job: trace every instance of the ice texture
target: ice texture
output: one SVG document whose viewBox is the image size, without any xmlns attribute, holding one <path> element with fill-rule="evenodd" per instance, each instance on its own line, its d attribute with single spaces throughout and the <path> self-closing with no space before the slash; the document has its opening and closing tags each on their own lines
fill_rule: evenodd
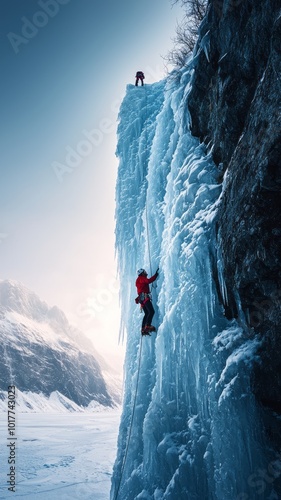
<svg viewBox="0 0 281 500">
<path fill-rule="evenodd" d="M 267 471 L 268 464 L 264 449 L 264 437 L 258 409 L 251 390 L 251 366 L 258 361 L 257 351 L 259 342 L 241 321 L 227 319 L 219 299 L 220 294 L 227 301 L 222 263 L 216 244 L 216 216 L 224 183 L 219 181 L 220 173 L 205 148 L 190 132 L 190 118 L 187 105 L 193 71 L 191 62 L 183 70 L 163 81 L 142 87 L 128 85 L 119 116 L 117 155 L 120 161 L 116 190 L 116 247 L 120 275 L 122 319 L 121 336 L 127 340 L 123 410 L 118 441 L 118 450 L 112 482 L 111 500 L 153 499 L 158 500 L 242 500 L 274 497 L 274 483 L 261 478 L 258 471 Z M 144 267 L 152 275 L 159 265 L 160 274 L 152 293 L 156 313 L 153 320 L 158 332 L 141 339 L 140 331 L 142 316 L 134 301 L 136 296 L 135 281 L 137 268 Z M 215 284 L 214 274 L 220 290 L 219 295 Z"/>
</svg>

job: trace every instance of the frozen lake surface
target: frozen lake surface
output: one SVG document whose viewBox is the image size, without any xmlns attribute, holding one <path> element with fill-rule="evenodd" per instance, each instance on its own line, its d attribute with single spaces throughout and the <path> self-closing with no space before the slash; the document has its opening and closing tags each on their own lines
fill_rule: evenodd
<svg viewBox="0 0 281 500">
<path fill-rule="evenodd" d="M 115 458 L 120 415 L 120 410 L 112 410 L 96 413 L 66 413 L 62 414 L 26 413 L 17 413 L 16 418 L 16 493 L 8 491 L 7 474 L 11 470 L 8 462 L 10 450 L 8 444 L 7 414 L 0 412 L 0 499 L 5 500 L 16 498 L 20 498 L 48 500 L 54 499 L 65 500 L 87 499 L 96 500 L 109 500 L 112 469 Z"/>
</svg>

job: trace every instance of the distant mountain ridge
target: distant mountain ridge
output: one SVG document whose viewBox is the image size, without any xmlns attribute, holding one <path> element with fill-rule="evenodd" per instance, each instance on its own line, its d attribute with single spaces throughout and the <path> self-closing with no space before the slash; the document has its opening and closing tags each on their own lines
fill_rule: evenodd
<svg viewBox="0 0 281 500">
<path fill-rule="evenodd" d="M 79 406 L 86 407 L 93 401 L 107 407 L 111 407 L 120 402 L 120 381 L 114 379 L 107 364 L 97 352 L 89 339 L 80 331 L 70 325 L 64 313 L 57 307 L 50 307 L 33 292 L 19 282 L 8 280 L 1 280 L 0 288 L 0 390 L 7 391 L 8 385 L 14 384 L 22 392 L 40 393 L 48 397 L 54 392 L 58 392 Z M 102 372 L 107 374 L 107 382 Z"/>
<path fill-rule="evenodd" d="M 49 396 L 43 395 L 42 393 L 26 392 L 22 392 L 18 389 L 16 389 L 16 403 L 15 410 L 21 413 L 47 413 L 49 414 L 54 413 L 58 414 L 63 413 L 98 413 L 103 412 L 116 411 L 116 407 L 104 406 L 93 400 L 88 406 L 84 407 L 78 405 L 57 391 L 52 392 Z M 0 413 L 7 413 L 7 390 L 5 391 L 0 390 Z"/>
</svg>

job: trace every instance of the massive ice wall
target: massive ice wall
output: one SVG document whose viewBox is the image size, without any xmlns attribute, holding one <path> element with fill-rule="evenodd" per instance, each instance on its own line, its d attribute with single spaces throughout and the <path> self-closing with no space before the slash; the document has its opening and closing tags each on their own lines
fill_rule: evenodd
<svg viewBox="0 0 281 500">
<path fill-rule="evenodd" d="M 128 339 L 125 366 L 125 392 L 118 444 L 118 452 L 113 475 L 111 499 L 127 500 L 140 499 L 237 500 L 276 498 L 277 481 L 267 481 L 258 474 L 270 465 L 277 470 L 279 463 L 265 446 L 263 431 L 250 383 L 251 366 L 258 361 L 257 352 L 259 342 L 243 321 L 243 314 L 236 320 L 227 321 L 219 297 L 225 297 L 223 264 L 216 243 L 216 217 L 224 186 L 221 174 L 202 144 L 191 135 L 187 101 L 192 82 L 194 60 L 181 73 L 156 84 L 136 88 L 130 84 L 120 110 L 117 154 L 120 161 L 116 191 L 116 240 L 121 286 L 122 330 Z M 134 302 L 136 269 L 144 266 L 152 274 L 159 265 L 160 274 L 153 296 L 157 334 L 142 339 L 140 334 L 141 314 Z"/>
</svg>

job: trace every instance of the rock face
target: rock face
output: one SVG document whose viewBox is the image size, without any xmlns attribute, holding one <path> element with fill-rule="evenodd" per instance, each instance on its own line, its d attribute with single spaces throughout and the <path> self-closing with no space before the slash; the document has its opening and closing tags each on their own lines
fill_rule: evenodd
<svg viewBox="0 0 281 500">
<path fill-rule="evenodd" d="M 95 351 L 90 341 L 80 332 L 70 326 L 63 312 L 56 307 L 50 308 L 33 293 L 19 283 L 8 281 L 0 281 L 0 374 L 0 390 L 7 391 L 8 385 L 14 384 L 21 392 L 28 391 L 35 393 L 42 393 L 48 397 L 55 390 L 80 406 L 86 406 L 94 400 L 105 406 L 113 406 L 114 402 L 109 392 L 103 376 L 101 367 L 96 358 L 100 356 Z"/>
<path fill-rule="evenodd" d="M 217 226 L 217 241 L 222 257 L 227 295 L 223 300 L 227 317 L 238 317 L 251 334 L 260 336 L 263 340 L 260 355 L 261 362 L 255 369 L 252 377 L 254 393 L 262 407 L 281 412 L 281 224 L 280 220 L 281 196 L 281 0 L 271 0 L 215 1 L 210 2 L 207 14 L 200 31 L 197 60 L 188 104 L 192 119 L 192 133 L 208 146 L 225 179 Z"/>
<path fill-rule="evenodd" d="M 129 85 L 119 113 L 118 142 L 117 152 L 120 160 L 116 190 L 116 244 L 121 280 L 130 284 L 121 291 L 122 317 L 128 335 L 125 368 L 125 387 L 117 456 L 113 477 L 112 496 L 128 500 L 135 498 L 214 500 L 239 500 L 281 498 L 280 452 L 281 444 L 280 419 L 280 234 L 279 210 L 280 204 L 280 51 L 279 12 L 281 3 L 241 0 L 210 1 L 197 46 L 185 67 L 171 75 L 167 81 L 137 89 Z M 140 319 L 133 311 L 135 270 L 151 262 L 151 269 L 160 268 L 159 280 L 152 294 L 156 312 L 157 336 L 141 343 L 136 334 L 140 327 Z"/>
</svg>

